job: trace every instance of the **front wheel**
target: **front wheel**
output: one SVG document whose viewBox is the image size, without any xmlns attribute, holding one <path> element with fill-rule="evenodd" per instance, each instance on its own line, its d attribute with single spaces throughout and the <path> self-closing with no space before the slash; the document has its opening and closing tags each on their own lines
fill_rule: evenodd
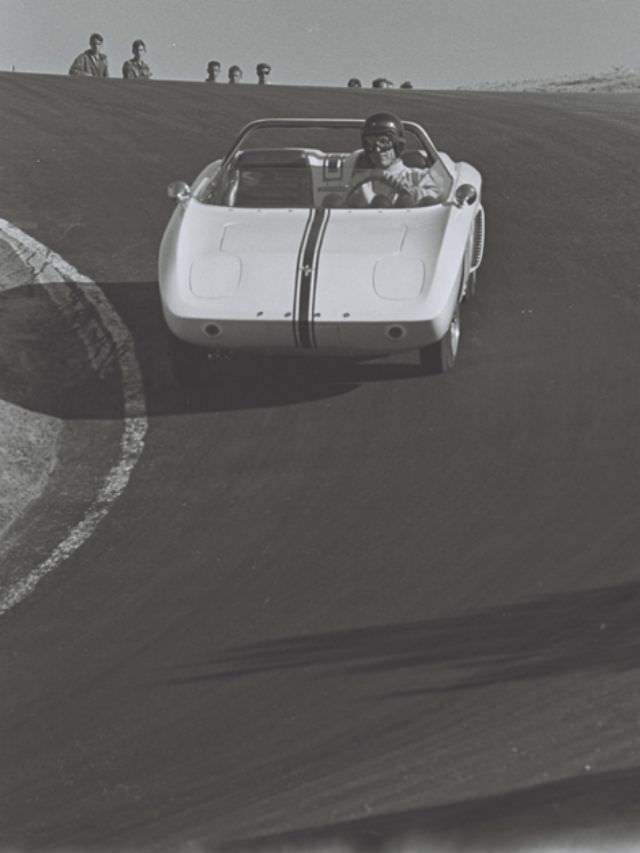
<svg viewBox="0 0 640 853">
<path fill-rule="evenodd" d="M 420 365 L 423 373 L 430 375 L 446 373 L 454 368 L 459 348 L 461 330 L 460 323 L 460 306 L 458 303 L 446 333 L 440 341 L 420 349 Z"/>
</svg>

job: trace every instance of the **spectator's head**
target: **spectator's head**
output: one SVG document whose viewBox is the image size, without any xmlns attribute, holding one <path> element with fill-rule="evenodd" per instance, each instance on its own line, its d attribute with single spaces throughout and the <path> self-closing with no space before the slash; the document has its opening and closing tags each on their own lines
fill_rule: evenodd
<svg viewBox="0 0 640 853">
<path fill-rule="evenodd" d="M 146 51 L 146 45 L 142 39 L 138 39 L 133 42 L 132 47 L 132 51 L 134 58 L 139 60 Z"/>
<path fill-rule="evenodd" d="M 375 79 L 372 82 L 372 88 L 385 88 L 385 84 L 386 84 L 385 78 L 380 77 Z"/>
<path fill-rule="evenodd" d="M 363 87 L 361 82 L 358 78 L 353 77 L 348 80 L 347 87 L 352 88 L 359 88 Z"/>
<path fill-rule="evenodd" d="M 215 60 L 210 60 L 207 65 L 207 81 L 215 81 L 217 80 L 221 70 L 221 65 L 219 61 Z"/>
<path fill-rule="evenodd" d="M 362 145 L 374 168 L 387 168 L 401 155 L 404 150 L 406 142 L 404 130 L 401 120 L 395 114 L 384 112 L 373 114 L 366 119 L 361 132 Z"/>
<path fill-rule="evenodd" d="M 256 73 L 258 77 L 258 84 L 265 84 L 267 81 L 267 79 L 271 72 L 271 66 L 265 62 L 260 62 L 256 67 Z"/>
<path fill-rule="evenodd" d="M 98 33 L 92 33 L 89 40 L 90 48 L 91 52 L 95 55 L 99 53 L 103 43 L 103 37 Z"/>
<path fill-rule="evenodd" d="M 411 89 L 413 88 L 413 84 L 409 81 L 408 80 L 403 82 L 400 86 L 401 89 Z"/>
<path fill-rule="evenodd" d="M 228 70 L 228 82 L 234 84 L 240 83 L 242 79 L 242 71 L 239 65 L 231 65 Z"/>
</svg>

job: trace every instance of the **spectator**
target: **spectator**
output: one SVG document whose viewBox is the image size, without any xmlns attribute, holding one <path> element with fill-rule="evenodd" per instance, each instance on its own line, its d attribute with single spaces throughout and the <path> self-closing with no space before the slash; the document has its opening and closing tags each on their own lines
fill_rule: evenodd
<svg viewBox="0 0 640 853">
<path fill-rule="evenodd" d="M 363 87 L 361 81 L 357 78 L 353 77 L 351 78 L 350 78 L 347 84 L 347 87 L 352 88 L 359 88 Z"/>
<path fill-rule="evenodd" d="M 380 77 L 375 79 L 372 82 L 372 88 L 385 88 L 385 84 L 386 84 L 385 78 Z"/>
<path fill-rule="evenodd" d="M 133 58 L 124 62 L 122 69 L 122 74 L 124 79 L 149 79 L 152 75 L 149 66 L 143 61 L 143 56 L 146 52 L 146 46 L 143 40 L 138 39 L 133 42 L 132 49 Z"/>
<path fill-rule="evenodd" d="M 271 66 L 265 62 L 260 62 L 256 67 L 256 71 L 258 78 L 258 84 L 263 85 L 269 84 L 270 81 L 267 79 L 271 71 Z"/>
<path fill-rule="evenodd" d="M 91 47 L 76 57 L 69 70 L 69 75 L 76 76 L 103 77 L 109 77 L 107 56 L 99 51 L 103 43 L 103 37 L 98 33 L 93 33 L 90 37 L 89 43 Z"/>
<path fill-rule="evenodd" d="M 241 68 L 237 65 L 231 65 L 228 70 L 228 83 L 233 84 L 237 84 L 241 82 L 243 74 Z"/>
<path fill-rule="evenodd" d="M 413 84 L 409 81 L 408 80 L 403 82 L 400 86 L 401 89 L 413 89 Z"/>
<path fill-rule="evenodd" d="M 216 60 L 211 60 L 207 65 L 207 77 L 205 82 L 214 83 L 218 81 L 218 78 L 221 71 L 221 66 L 220 62 Z"/>
</svg>

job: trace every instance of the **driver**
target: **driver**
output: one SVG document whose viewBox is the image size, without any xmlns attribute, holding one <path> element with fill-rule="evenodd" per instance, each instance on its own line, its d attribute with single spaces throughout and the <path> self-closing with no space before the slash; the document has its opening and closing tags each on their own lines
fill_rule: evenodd
<svg viewBox="0 0 640 853">
<path fill-rule="evenodd" d="M 376 113 L 366 119 L 361 136 L 364 151 L 356 152 L 356 159 L 351 184 L 351 189 L 348 194 L 349 206 L 360 207 L 408 207 L 438 203 L 440 192 L 428 169 L 405 166 L 401 156 L 406 144 L 403 126 L 399 118 L 391 113 Z"/>
</svg>

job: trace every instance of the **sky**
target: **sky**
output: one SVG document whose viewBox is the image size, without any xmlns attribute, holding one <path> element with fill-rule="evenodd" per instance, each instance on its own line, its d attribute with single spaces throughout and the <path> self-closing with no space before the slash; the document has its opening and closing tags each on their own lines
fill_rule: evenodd
<svg viewBox="0 0 640 853">
<path fill-rule="evenodd" d="M 96 30 L 104 36 L 103 52 L 108 54 L 111 74 L 117 77 L 134 39 L 141 38 L 147 43 L 147 60 L 155 79 L 204 80 L 207 60 L 218 59 L 225 70 L 232 63 L 243 67 L 245 84 L 255 82 L 255 65 L 262 60 L 272 64 L 272 83 L 344 87 L 349 77 L 358 76 L 366 86 L 377 76 L 387 77 L 397 85 L 408 78 L 417 88 L 444 89 L 489 82 L 506 82 L 610 71 L 614 67 L 640 68 L 640 0 L 0 0 L 0 71 L 66 74 L 74 57 L 88 46 L 89 35 Z"/>
</svg>

